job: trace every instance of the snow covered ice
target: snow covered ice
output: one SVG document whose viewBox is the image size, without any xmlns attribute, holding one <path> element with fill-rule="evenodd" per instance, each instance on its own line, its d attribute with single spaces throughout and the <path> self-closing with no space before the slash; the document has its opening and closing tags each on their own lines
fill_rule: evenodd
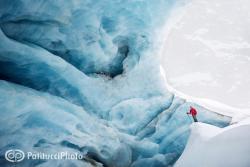
<svg viewBox="0 0 250 167">
<path fill-rule="evenodd" d="M 207 167 L 220 167 L 224 166 L 229 167 L 248 167 L 250 163 L 249 155 L 250 153 L 250 146 L 249 142 L 250 134 L 249 135 L 250 127 L 250 123 L 249 119 L 247 119 L 242 121 L 235 125 L 230 126 L 225 128 L 219 128 L 211 125 L 200 123 L 196 123 L 192 124 L 191 129 L 191 134 L 189 140 L 185 149 L 179 160 L 176 162 L 175 167 L 185 167 L 187 166 L 198 167 L 202 166 Z"/>
<path fill-rule="evenodd" d="M 150 166 L 155 167 L 172 166 L 183 152 L 190 133 L 189 127 L 192 122 L 186 115 L 190 105 L 194 106 L 199 112 L 198 119 L 202 122 L 221 128 L 228 126 L 233 118 L 229 116 L 222 115 L 179 97 L 168 90 L 160 65 L 160 51 L 163 41 L 161 32 L 169 17 L 169 13 L 178 6 L 184 5 L 182 1 L 162 0 L 157 3 L 152 0 L 119 1 L 99 0 L 94 1 L 66 0 L 43 0 L 39 1 L 27 0 L 14 0 L 10 1 L 0 0 L 0 114 L 0 166 L 12 166 L 13 164 L 5 160 L 5 151 L 12 149 L 19 149 L 25 151 L 53 153 L 64 151 L 85 155 L 83 159 L 75 160 L 31 160 L 26 158 L 21 162 L 15 163 L 16 166 L 56 166 L 101 166 L 124 167 L 131 166 L 135 167 Z"/>
</svg>

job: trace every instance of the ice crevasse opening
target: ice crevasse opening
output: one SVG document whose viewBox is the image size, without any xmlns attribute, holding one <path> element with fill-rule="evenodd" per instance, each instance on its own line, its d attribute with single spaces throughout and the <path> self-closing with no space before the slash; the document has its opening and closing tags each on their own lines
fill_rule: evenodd
<svg viewBox="0 0 250 167">
<path fill-rule="evenodd" d="M 162 44 L 161 29 L 165 24 L 171 11 L 179 5 L 184 5 L 182 1 L 162 0 L 157 3 L 152 0 L 117 1 L 99 0 L 93 1 L 65 0 L 53 1 L 16 0 L 8 1 L 0 0 L 0 116 L 0 166 L 12 166 L 11 162 L 5 160 L 5 151 L 12 149 L 19 149 L 25 152 L 35 152 L 54 153 L 59 152 L 78 153 L 84 156 L 80 160 L 57 160 L 25 159 L 16 165 L 21 166 L 113 166 L 118 167 L 135 166 L 172 166 L 181 154 L 187 142 L 191 122 L 185 114 L 191 104 L 199 110 L 199 121 L 221 127 L 225 127 L 230 123 L 231 118 L 210 111 L 198 105 L 188 102 L 184 99 L 176 96 L 167 90 L 163 77 L 160 72 L 160 65 L 159 50 Z"/>
</svg>

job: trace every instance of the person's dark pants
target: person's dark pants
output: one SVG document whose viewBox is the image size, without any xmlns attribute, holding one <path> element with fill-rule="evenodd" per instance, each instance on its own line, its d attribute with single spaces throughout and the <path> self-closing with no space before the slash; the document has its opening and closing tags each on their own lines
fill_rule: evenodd
<svg viewBox="0 0 250 167">
<path fill-rule="evenodd" d="M 194 114 L 192 117 L 193 117 L 194 122 L 198 122 L 197 118 Z"/>
</svg>

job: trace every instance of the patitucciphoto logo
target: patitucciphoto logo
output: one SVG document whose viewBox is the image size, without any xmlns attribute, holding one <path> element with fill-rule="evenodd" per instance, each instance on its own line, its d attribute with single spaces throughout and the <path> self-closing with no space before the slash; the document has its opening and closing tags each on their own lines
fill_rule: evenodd
<svg viewBox="0 0 250 167">
<path fill-rule="evenodd" d="M 10 162 L 18 162 L 22 161 L 25 157 L 25 153 L 21 150 L 17 149 L 13 149 L 11 150 L 7 150 L 5 153 L 5 159 Z"/>
<path fill-rule="evenodd" d="M 72 160 L 83 159 L 84 157 L 84 155 L 77 152 L 75 153 L 70 153 L 66 151 L 64 152 L 49 153 L 39 152 L 25 152 L 19 149 L 10 149 L 12 150 L 7 150 L 5 153 L 5 159 L 10 162 L 12 162 L 14 163 L 23 161 L 25 157 L 28 160 L 38 160 L 36 159 L 47 160 L 53 159 L 55 160 L 68 159 Z"/>
</svg>

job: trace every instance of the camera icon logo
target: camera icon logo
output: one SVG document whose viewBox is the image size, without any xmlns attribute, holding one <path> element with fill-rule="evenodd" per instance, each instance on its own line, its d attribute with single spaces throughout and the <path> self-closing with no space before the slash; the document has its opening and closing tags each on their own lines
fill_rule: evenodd
<svg viewBox="0 0 250 167">
<path fill-rule="evenodd" d="M 7 150 L 5 153 L 5 159 L 10 162 L 18 162 L 22 161 L 25 157 L 25 153 L 21 150 L 17 149 L 12 149 L 14 150 Z"/>
</svg>

